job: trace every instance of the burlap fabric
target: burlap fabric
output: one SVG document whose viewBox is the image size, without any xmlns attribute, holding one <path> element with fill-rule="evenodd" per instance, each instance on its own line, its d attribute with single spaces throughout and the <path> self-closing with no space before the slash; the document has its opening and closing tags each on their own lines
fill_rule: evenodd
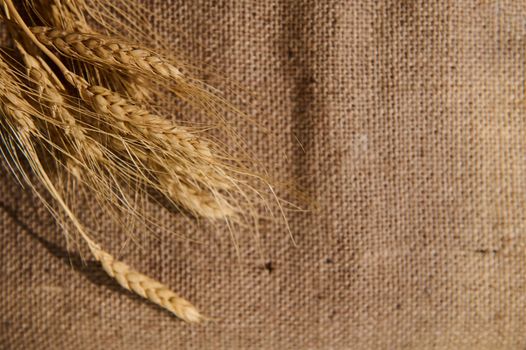
<svg viewBox="0 0 526 350">
<path fill-rule="evenodd" d="M 282 227 L 267 224 L 263 231 L 263 260 L 255 247 L 246 244 L 239 260 L 227 233 L 206 233 L 207 243 L 198 245 L 175 241 L 161 232 L 161 241 L 145 240 L 142 250 L 132 246 L 122 255 L 125 261 L 174 287 L 217 321 L 194 327 L 122 290 L 93 263 L 83 266 L 75 254 L 67 256 L 65 240 L 43 207 L 3 171 L 0 186 L 0 348 L 5 349 L 524 349 L 526 345 L 526 104 L 525 93 L 526 3 L 522 1 L 340 1 L 290 0 L 212 1 L 149 1 L 152 21 L 162 30 L 172 21 L 186 33 L 168 32 L 172 39 L 199 62 L 216 66 L 220 72 L 256 94 L 252 114 L 275 134 L 273 141 L 248 127 L 242 130 L 250 145 L 280 178 L 294 178 L 320 204 L 317 213 L 290 215 L 296 248 Z M 112 227 L 102 222 L 106 247 L 117 254 L 123 237 L 112 237 Z M 174 227 L 185 231 L 186 225 L 165 215 L 163 221 L 175 220 Z"/>
</svg>

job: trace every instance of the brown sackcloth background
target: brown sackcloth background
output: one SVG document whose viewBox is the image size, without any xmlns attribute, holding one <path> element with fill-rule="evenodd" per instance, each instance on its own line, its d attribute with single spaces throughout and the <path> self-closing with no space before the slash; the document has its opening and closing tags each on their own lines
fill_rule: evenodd
<svg viewBox="0 0 526 350">
<path fill-rule="evenodd" d="M 526 349 L 526 112 L 525 86 L 526 48 L 526 2 L 521 0 L 481 1 L 361 1 L 271 0 L 221 1 L 149 1 L 152 22 L 163 32 L 173 22 L 187 34 L 184 40 L 176 30 L 167 33 L 191 58 L 215 68 L 256 95 L 248 111 L 273 132 L 273 140 L 239 121 L 244 138 L 279 178 L 294 178 L 319 204 L 319 212 L 290 214 L 290 225 L 298 246 L 294 246 L 283 226 L 263 226 L 262 259 L 254 245 L 245 244 L 239 259 L 227 232 L 207 232 L 205 245 L 178 242 L 161 232 L 161 241 L 144 240 L 142 250 L 131 244 L 120 256 L 132 266 L 169 284 L 217 321 L 195 326 L 184 324 L 166 312 L 122 290 L 92 262 L 83 267 L 74 251 L 68 257 L 65 239 L 43 207 L 2 169 L 0 188 L 0 349 Z M 100 221 L 105 247 L 118 255 L 124 237 L 112 237 L 112 226 Z M 160 217 L 181 230 L 193 230 L 169 215 Z"/>
</svg>

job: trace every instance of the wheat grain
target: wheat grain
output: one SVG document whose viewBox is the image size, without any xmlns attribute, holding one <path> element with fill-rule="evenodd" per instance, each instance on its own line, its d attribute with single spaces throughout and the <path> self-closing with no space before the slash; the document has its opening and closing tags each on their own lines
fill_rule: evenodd
<svg viewBox="0 0 526 350">
<path fill-rule="evenodd" d="M 174 199 L 191 212 L 210 219 L 220 219 L 235 215 L 235 209 L 219 194 L 215 194 L 201 189 L 197 186 L 191 185 L 176 177 L 168 175 L 160 174 L 158 178 L 162 188 L 165 188 L 170 197 Z"/>
<path fill-rule="evenodd" d="M 208 144 L 183 128 L 175 125 L 168 120 L 152 114 L 148 111 L 130 101 L 123 98 L 118 94 L 101 86 L 85 86 L 81 88 L 81 94 L 86 100 L 90 101 L 95 110 L 102 115 L 110 115 L 117 121 L 121 122 L 128 133 L 138 133 L 144 137 L 158 144 L 169 145 L 171 151 L 179 153 L 185 153 L 192 157 L 213 163 L 214 158 Z"/>
</svg>

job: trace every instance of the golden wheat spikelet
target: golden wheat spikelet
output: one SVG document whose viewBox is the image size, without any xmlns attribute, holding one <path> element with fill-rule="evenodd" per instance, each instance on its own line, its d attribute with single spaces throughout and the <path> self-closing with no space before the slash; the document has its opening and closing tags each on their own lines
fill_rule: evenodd
<svg viewBox="0 0 526 350">
<path fill-rule="evenodd" d="M 117 71 L 104 72 L 104 74 L 98 74 L 95 67 L 90 63 L 84 62 L 69 62 L 80 66 L 79 74 L 89 81 L 91 85 L 101 85 L 106 82 L 116 91 L 127 96 L 137 102 L 148 102 L 152 96 L 150 84 L 146 82 L 144 78 L 136 74 L 123 74 Z M 70 1 L 64 2 L 60 0 L 53 0 L 51 6 L 45 6 L 41 9 L 37 11 L 39 15 L 45 22 L 50 24 L 57 29 L 71 31 L 97 34 L 88 22 L 81 10 L 84 4 Z"/>
<path fill-rule="evenodd" d="M 123 262 L 116 260 L 113 256 L 101 249 L 98 245 L 91 243 L 89 247 L 94 257 L 99 261 L 106 272 L 119 283 L 122 287 L 135 293 L 170 311 L 183 320 L 190 323 L 198 323 L 206 319 L 192 304 L 172 291 L 170 288 L 155 280 L 133 269 Z"/>
<path fill-rule="evenodd" d="M 36 89 L 39 97 L 43 104 L 48 106 L 50 114 L 59 122 L 64 124 L 63 128 L 65 133 L 78 143 L 83 143 L 77 148 L 100 160 L 104 159 L 102 153 L 98 144 L 86 137 L 86 131 L 82 126 L 78 124 L 75 118 L 67 108 L 65 99 L 63 95 L 64 89 L 60 81 L 54 74 L 44 60 L 40 57 L 29 54 L 20 43 L 16 42 L 15 44 L 23 59 L 27 72 L 28 77 Z"/>
<path fill-rule="evenodd" d="M 144 73 L 161 78 L 179 80 L 183 80 L 183 73 L 176 67 L 166 59 L 152 51 L 136 45 L 129 44 L 120 39 L 114 39 L 98 34 L 62 30 L 46 27 L 32 27 L 31 30 L 38 40 L 47 46 L 52 47 L 67 56 L 90 62 L 90 63 L 108 66 L 127 71 L 130 70 L 140 73 Z"/>
</svg>

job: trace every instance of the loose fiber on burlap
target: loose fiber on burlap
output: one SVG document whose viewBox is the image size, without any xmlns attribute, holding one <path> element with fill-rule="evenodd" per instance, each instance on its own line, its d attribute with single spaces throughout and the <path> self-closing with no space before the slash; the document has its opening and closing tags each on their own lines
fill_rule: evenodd
<svg viewBox="0 0 526 350">
<path fill-rule="evenodd" d="M 146 1 L 152 23 L 201 66 L 211 66 L 255 95 L 248 112 L 273 133 L 270 137 L 238 121 L 242 135 L 277 178 L 294 179 L 318 204 L 319 210 L 289 216 L 296 247 L 282 226 L 265 224 L 260 249 L 247 237 L 238 256 L 227 233 L 201 229 L 169 214 L 158 219 L 186 234 L 199 236 L 203 244 L 176 241 L 167 233 L 159 232 L 160 239 L 141 239 L 141 248 L 129 243 L 122 251 L 124 237 L 112 235 L 113 225 L 99 221 L 93 203 L 79 203 L 86 207 L 85 220 L 91 220 L 105 238 L 104 245 L 134 266 L 174 287 L 216 321 L 191 326 L 120 288 L 91 261 L 84 265 L 74 252 L 68 253 L 66 241 L 51 217 L 29 191 L 23 191 L 6 170 L 1 170 L 0 194 L 0 349 L 524 349 L 526 345 L 526 2 L 517 0 L 499 1 L 274 1 Z M 174 23 L 185 35 L 172 29 Z"/>
</svg>

